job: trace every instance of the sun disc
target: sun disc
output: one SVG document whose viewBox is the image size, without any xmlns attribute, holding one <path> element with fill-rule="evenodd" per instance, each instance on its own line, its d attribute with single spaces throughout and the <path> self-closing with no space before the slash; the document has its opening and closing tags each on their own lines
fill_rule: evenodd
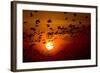
<svg viewBox="0 0 100 73">
<path fill-rule="evenodd" d="M 52 50 L 54 47 L 53 43 L 52 42 L 48 42 L 46 45 L 46 47 L 48 50 Z"/>
</svg>

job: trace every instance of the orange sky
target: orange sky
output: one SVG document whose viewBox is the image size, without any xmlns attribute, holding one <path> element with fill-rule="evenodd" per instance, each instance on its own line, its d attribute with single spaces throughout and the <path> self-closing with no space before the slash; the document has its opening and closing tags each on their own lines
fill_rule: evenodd
<svg viewBox="0 0 100 73">
<path fill-rule="evenodd" d="M 24 38 L 25 38 L 23 42 L 24 42 L 24 48 L 25 48 L 29 49 L 29 45 L 34 45 L 33 48 L 34 49 L 35 49 L 41 52 L 45 55 L 49 53 L 49 54 L 54 55 L 60 51 L 62 47 L 62 46 L 71 45 L 77 36 L 82 36 L 78 34 L 81 32 L 88 32 L 88 31 L 90 24 L 90 18 L 91 18 L 89 13 L 82 13 L 62 12 L 58 12 L 42 11 L 33 11 L 23 10 L 23 26 Z M 45 46 L 47 42 L 50 42 L 48 41 L 53 42 L 54 46 L 54 48 L 50 51 L 48 52 L 47 48 Z M 83 33 L 81 34 L 85 37 Z"/>
</svg>

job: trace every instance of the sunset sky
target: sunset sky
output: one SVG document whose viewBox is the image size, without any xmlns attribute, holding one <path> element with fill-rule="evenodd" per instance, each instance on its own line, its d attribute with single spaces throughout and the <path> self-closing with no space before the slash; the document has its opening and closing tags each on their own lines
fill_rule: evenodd
<svg viewBox="0 0 100 73">
<path fill-rule="evenodd" d="M 33 62 L 48 61 L 52 61 L 69 60 L 75 60 L 86 59 L 90 59 L 91 57 L 91 23 L 91 14 L 89 13 L 84 13 L 66 12 L 59 12 L 43 11 L 39 11 L 23 10 L 23 62 Z"/>
</svg>

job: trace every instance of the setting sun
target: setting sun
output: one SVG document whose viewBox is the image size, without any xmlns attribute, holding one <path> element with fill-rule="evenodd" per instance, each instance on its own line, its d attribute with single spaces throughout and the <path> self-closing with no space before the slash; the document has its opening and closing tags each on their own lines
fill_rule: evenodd
<svg viewBox="0 0 100 73">
<path fill-rule="evenodd" d="M 90 59 L 91 55 L 91 38 L 90 40 L 91 34 L 91 13 L 86 13 L 74 12 L 70 12 L 52 11 L 44 11 L 38 10 L 40 11 L 28 10 L 23 10 L 23 44 L 23 62 L 36 62 L 49 61 L 53 61 L 70 60 L 88 59 Z"/>
<path fill-rule="evenodd" d="M 48 42 L 47 44 L 46 42 L 46 47 L 49 51 L 50 50 L 54 48 L 54 44 L 52 42 Z"/>
</svg>

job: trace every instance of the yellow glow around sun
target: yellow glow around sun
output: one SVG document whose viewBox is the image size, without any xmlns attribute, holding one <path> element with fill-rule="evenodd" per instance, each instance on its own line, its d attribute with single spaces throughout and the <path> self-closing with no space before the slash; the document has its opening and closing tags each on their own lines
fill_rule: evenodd
<svg viewBox="0 0 100 73">
<path fill-rule="evenodd" d="M 46 42 L 46 47 L 48 50 L 52 50 L 54 48 L 54 44 L 52 42 L 48 42 L 47 44 Z"/>
</svg>

